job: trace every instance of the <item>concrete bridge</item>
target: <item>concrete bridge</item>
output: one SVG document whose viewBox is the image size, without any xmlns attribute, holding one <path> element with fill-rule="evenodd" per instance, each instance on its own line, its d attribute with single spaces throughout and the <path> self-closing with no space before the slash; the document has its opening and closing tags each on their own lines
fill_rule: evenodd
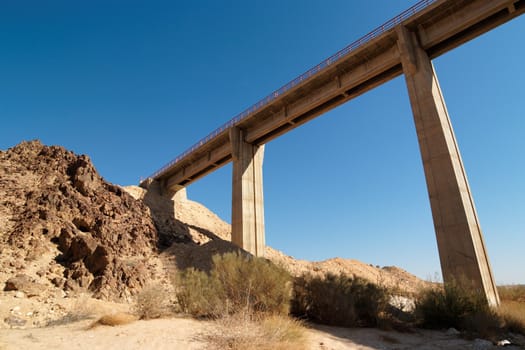
<svg viewBox="0 0 525 350">
<path fill-rule="evenodd" d="M 525 0 L 423 0 L 404 12 L 343 49 L 255 104 L 208 135 L 140 184 L 146 186 L 155 180 L 162 190 L 171 196 L 188 185 L 229 162 L 233 161 L 232 212 L 232 242 L 257 256 L 263 256 L 265 244 L 263 187 L 262 171 L 265 143 L 374 88 L 402 74 L 405 76 L 422 158 L 430 200 L 444 281 L 466 281 L 484 292 L 490 305 L 499 305 L 499 299 L 469 185 L 447 110 L 431 60 L 436 57 L 522 14 L 525 10 Z"/>
</svg>

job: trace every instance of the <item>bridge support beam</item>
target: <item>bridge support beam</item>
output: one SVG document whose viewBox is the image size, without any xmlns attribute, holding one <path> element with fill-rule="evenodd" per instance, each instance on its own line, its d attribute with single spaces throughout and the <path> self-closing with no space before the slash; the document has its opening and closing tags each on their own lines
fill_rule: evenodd
<svg viewBox="0 0 525 350">
<path fill-rule="evenodd" d="M 232 199 L 232 242 L 247 251 L 256 256 L 264 256 L 265 242 L 264 209 L 263 190 L 262 168 L 264 153 L 264 146 L 257 146 L 245 142 L 244 131 L 235 127 L 230 130 L 230 138 L 232 146 L 233 164 Z"/>
<path fill-rule="evenodd" d="M 483 291 L 490 306 L 499 306 L 499 299 L 473 200 L 460 154 L 441 90 L 432 64 L 427 54 L 419 44 L 416 35 L 410 32 L 405 27 L 397 26 L 398 46 L 400 53 L 418 138 L 426 178 L 444 281 L 445 283 L 455 281 L 467 287 Z"/>
</svg>

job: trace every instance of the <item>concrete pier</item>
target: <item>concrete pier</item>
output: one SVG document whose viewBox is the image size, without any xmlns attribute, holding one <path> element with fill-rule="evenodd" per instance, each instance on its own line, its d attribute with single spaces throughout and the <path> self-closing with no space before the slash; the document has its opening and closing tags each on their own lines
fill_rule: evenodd
<svg viewBox="0 0 525 350">
<path fill-rule="evenodd" d="M 398 36 L 398 46 L 400 53 L 418 138 L 426 179 L 437 240 L 444 282 L 456 281 L 460 284 L 484 291 L 489 305 L 499 306 L 499 299 L 473 200 L 455 136 L 434 68 L 425 50 L 421 47 L 415 34 L 400 26 L 396 28 Z"/>
<path fill-rule="evenodd" d="M 232 191 L 232 242 L 247 251 L 256 256 L 264 256 L 265 242 L 264 209 L 262 169 L 264 154 L 264 145 L 258 146 L 245 142 L 244 132 L 239 128 L 232 128 L 230 131 L 230 140 L 232 147 L 233 162 Z"/>
</svg>

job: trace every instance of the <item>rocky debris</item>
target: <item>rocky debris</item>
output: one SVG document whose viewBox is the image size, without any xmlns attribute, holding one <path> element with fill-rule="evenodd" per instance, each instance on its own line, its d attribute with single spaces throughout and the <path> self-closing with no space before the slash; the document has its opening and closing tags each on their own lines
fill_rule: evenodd
<svg viewBox="0 0 525 350">
<path fill-rule="evenodd" d="M 482 339 L 478 338 L 474 340 L 472 346 L 474 350 L 481 350 L 492 349 L 493 347 L 493 346 L 492 342 L 484 339 Z"/>
<path fill-rule="evenodd" d="M 26 325 L 27 321 L 27 320 L 24 319 L 17 316 L 12 315 L 4 319 L 4 322 L 12 328 L 17 327 L 22 327 Z"/>
<path fill-rule="evenodd" d="M 16 276 L 8 279 L 5 283 L 4 291 L 19 291 L 24 293 L 27 297 L 38 296 L 46 286 L 36 282 L 28 276 L 23 274 L 20 274 Z"/>
<path fill-rule="evenodd" d="M 67 291 L 92 291 L 96 297 L 108 299 L 124 298 L 133 295 L 152 278 L 154 268 L 150 259 L 157 251 L 158 234 L 148 208 L 117 186 L 106 182 L 97 172 L 87 155 L 77 155 L 59 146 L 45 146 L 38 141 L 23 142 L 7 151 L 0 151 L 0 249 L 1 253 L 0 268 L 5 274 L 6 290 L 21 290 L 28 296 L 37 294 L 37 288 L 41 291 L 46 288 L 61 288 Z M 16 276 L 30 268 L 31 262 L 40 262 L 31 275 L 40 280 L 40 285 L 28 276 Z M 41 261 L 45 257 L 50 257 L 45 261 Z"/>
</svg>

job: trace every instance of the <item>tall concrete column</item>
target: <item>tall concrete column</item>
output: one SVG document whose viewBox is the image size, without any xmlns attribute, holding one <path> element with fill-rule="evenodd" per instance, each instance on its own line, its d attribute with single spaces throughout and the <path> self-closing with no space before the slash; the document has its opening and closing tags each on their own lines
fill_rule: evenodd
<svg viewBox="0 0 525 350">
<path fill-rule="evenodd" d="M 264 256 L 265 242 L 264 210 L 263 189 L 262 168 L 264 153 L 264 146 L 257 146 L 245 142 L 243 130 L 236 127 L 230 130 L 230 138 L 232 146 L 233 164 L 232 199 L 232 242 L 247 251 L 256 256 Z"/>
<path fill-rule="evenodd" d="M 499 299 L 473 200 L 456 140 L 443 97 L 432 63 L 423 48 L 419 45 L 416 35 L 410 32 L 404 27 L 397 26 L 398 44 L 415 123 L 427 184 L 444 281 L 448 282 L 453 281 L 484 292 L 490 306 L 499 306 Z"/>
</svg>

